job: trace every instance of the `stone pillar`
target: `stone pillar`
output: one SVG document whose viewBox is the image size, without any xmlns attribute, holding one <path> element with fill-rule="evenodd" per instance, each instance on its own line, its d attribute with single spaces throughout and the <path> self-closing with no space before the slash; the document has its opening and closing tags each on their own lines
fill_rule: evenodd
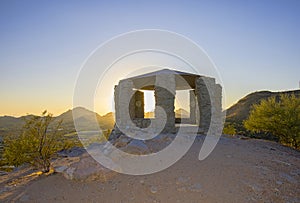
<svg viewBox="0 0 300 203">
<path fill-rule="evenodd" d="M 221 134 L 222 132 L 223 123 L 222 106 L 222 89 L 221 85 L 217 84 L 216 83 L 214 90 L 215 90 L 212 101 L 212 117 L 213 123 L 212 121 L 213 133 L 216 134 Z"/>
<path fill-rule="evenodd" d="M 115 85 L 114 90 L 114 97 L 115 111 L 115 117 L 116 123 L 119 118 L 119 111 L 118 107 L 119 103 L 118 100 L 119 102 L 118 96 L 119 92 L 118 91 L 118 85 Z"/>
<path fill-rule="evenodd" d="M 210 94 L 209 90 L 211 90 L 210 86 L 214 87 L 215 81 L 213 78 L 201 77 L 200 77 L 195 81 L 196 83 L 196 88 L 195 90 L 197 98 L 199 109 L 200 115 L 200 119 L 199 126 L 204 133 L 206 133 L 208 130 L 210 125 L 211 115 L 211 107 Z"/>
<path fill-rule="evenodd" d="M 200 121 L 199 126 L 206 134 L 210 126 L 210 124 L 212 124 L 211 129 L 212 129 L 211 133 L 216 134 L 220 133 L 218 128 L 216 127 L 221 126 L 222 118 L 222 87 L 218 84 L 215 83 L 215 78 L 201 77 L 196 80 L 196 94 L 198 102 L 200 114 Z"/>
<path fill-rule="evenodd" d="M 191 124 L 196 124 L 196 103 L 197 103 L 196 101 L 195 90 L 191 90 L 189 91 L 190 97 L 190 120 Z"/>
<path fill-rule="evenodd" d="M 136 108 L 135 107 L 136 98 L 135 100 L 135 93 L 134 93 L 131 98 L 129 104 L 129 111 L 130 119 L 132 120 L 136 117 L 135 112 Z"/>
<path fill-rule="evenodd" d="M 114 90 L 114 95 L 115 111 L 115 124 L 114 128 L 115 134 L 120 134 L 121 132 L 118 127 L 119 123 L 121 122 L 120 118 L 119 107 L 119 89 L 118 85 L 115 85 Z"/>
<path fill-rule="evenodd" d="M 174 105 L 175 99 L 176 89 L 175 76 L 173 75 L 167 75 L 163 74 L 161 75 L 157 75 L 156 77 L 155 90 L 155 100 L 156 104 L 155 113 L 155 119 L 159 120 L 164 118 L 163 117 L 162 112 L 158 110 L 157 106 L 160 106 L 165 112 L 167 117 L 166 124 L 163 130 L 163 132 L 167 133 L 170 132 L 175 132 L 175 114 L 174 109 L 175 109 Z M 156 122 L 159 123 L 163 123 L 161 122 Z"/>
<path fill-rule="evenodd" d="M 126 129 L 130 127 L 132 123 L 132 118 L 136 117 L 135 116 L 135 100 L 134 96 L 135 90 L 133 90 L 133 82 L 130 80 L 123 80 L 119 82 L 118 86 L 115 86 L 115 92 L 114 96 L 115 102 L 115 113 L 116 123 L 118 127 L 122 129 Z M 134 102 L 131 102 L 133 97 Z"/>
<path fill-rule="evenodd" d="M 135 100 L 135 118 L 144 118 L 144 92 L 140 91 L 136 91 L 134 96 Z"/>
</svg>

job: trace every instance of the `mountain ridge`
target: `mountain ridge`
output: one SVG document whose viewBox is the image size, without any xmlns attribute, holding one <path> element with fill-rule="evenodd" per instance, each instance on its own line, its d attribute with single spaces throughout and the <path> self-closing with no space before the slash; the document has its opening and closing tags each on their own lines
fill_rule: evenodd
<svg viewBox="0 0 300 203">
<path fill-rule="evenodd" d="M 82 130 L 91 129 L 95 130 L 98 129 L 98 124 L 100 125 L 101 129 L 113 129 L 114 115 L 112 112 L 108 113 L 103 116 L 101 116 L 95 112 L 94 112 L 83 107 L 77 107 L 68 110 L 57 116 L 53 116 L 53 122 L 49 125 L 51 127 L 57 124 L 62 120 L 62 128 L 67 132 L 75 132 L 74 120 L 79 125 L 75 126 Z M 18 117 L 10 116 L 0 116 L 0 136 L 9 134 L 13 134 L 13 132 L 18 133 L 22 130 L 22 126 L 24 125 L 26 120 L 35 115 L 29 114 L 31 115 L 27 115 Z M 98 123 L 95 123 L 96 120 Z"/>
<path fill-rule="evenodd" d="M 109 112 L 102 116 L 97 113 L 83 107 L 75 107 L 64 112 L 57 116 L 53 116 L 54 120 L 52 125 L 57 124 L 59 120 L 63 120 L 62 125 L 63 128 L 70 132 L 75 131 L 74 120 L 81 124 L 78 126 L 84 130 L 86 128 L 91 129 L 95 129 L 99 128 L 95 125 L 95 117 L 102 130 L 103 129 L 112 129 L 114 125 L 114 112 Z M 232 123 L 239 130 L 244 131 L 243 125 L 243 121 L 248 118 L 253 104 L 257 104 L 261 102 L 261 100 L 269 98 L 273 96 L 278 97 L 282 94 L 287 94 L 289 95 L 294 94 L 298 97 L 300 97 L 300 90 L 277 91 L 275 92 L 269 91 L 263 90 L 265 91 L 259 91 L 253 92 L 245 96 L 226 110 L 226 123 Z M 5 115 L 6 116 L 0 116 L 0 136 L 8 133 L 11 131 L 15 131 L 19 132 L 25 122 L 25 120 L 33 116 L 35 116 L 30 114 L 17 117 Z M 177 109 L 175 112 L 176 117 L 189 117 L 189 112 L 183 109 Z M 151 112 L 146 112 L 146 117 L 153 117 L 155 113 Z M 72 116 L 75 111 L 75 117 Z"/>
<path fill-rule="evenodd" d="M 259 91 L 253 92 L 247 95 L 242 98 L 236 103 L 234 104 L 226 110 L 226 123 L 230 123 L 234 125 L 240 133 L 241 132 L 245 132 L 245 130 L 243 126 L 243 121 L 247 119 L 248 118 L 253 105 L 258 104 L 263 100 L 273 97 L 279 98 L 282 94 L 292 95 L 293 93 L 296 97 L 300 97 L 300 90 L 296 89 L 298 90 L 278 91 L 274 91 L 276 92 L 270 91 Z"/>
</svg>

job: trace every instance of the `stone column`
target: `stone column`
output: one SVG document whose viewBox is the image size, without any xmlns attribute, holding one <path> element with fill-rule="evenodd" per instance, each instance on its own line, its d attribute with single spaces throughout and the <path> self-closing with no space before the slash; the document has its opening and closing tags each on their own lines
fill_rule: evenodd
<svg viewBox="0 0 300 203">
<path fill-rule="evenodd" d="M 144 92 L 140 91 L 136 91 L 134 96 L 135 100 L 135 118 L 144 118 Z"/>
<path fill-rule="evenodd" d="M 209 90 L 211 90 L 210 86 L 213 87 L 215 83 L 215 81 L 213 78 L 203 77 L 198 77 L 200 78 L 196 79 L 196 88 L 195 90 L 197 98 L 199 108 L 200 116 L 199 126 L 201 130 L 205 133 L 208 131 L 210 125 L 211 115 L 211 105 L 210 94 Z"/>
<path fill-rule="evenodd" d="M 191 90 L 189 91 L 190 97 L 190 120 L 191 124 L 196 124 L 196 101 L 195 90 Z"/>
<path fill-rule="evenodd" d="M 215 88 L 214 96 L 213 94 L 212 116 L 212 120 L 213 120 L 212 124 L 214 129 L 214 133 L 217 134 L 219 133 L 220 135 L 222 132 L 223 123 L 222 106 L 222 89 L 221 85 L 217 84 L 216 83 L 214 90 Z"/>
<path fill-rule="evenodd" d="M 202 132 L 207 133 L 211 123 L 214 126 L 211 126 L 211 127 L 213 134 L 218 134 L 220 130 L 216 128 L 221 125 L 222 117 L 222 87 L 218 84 L 215 83 L 215 79 L 213 78 L 205 77 L 201 77 L 196 80 L 196 93 L 198 101 L 199 108 L 200 114 L 200 120 L 199 127 L 204 131 Z"/>
<path fill-rule="evenodd" d="M 174 108 L 175 110 L 174 104 L 176 89 L 175 76 L 173 75 L 169 75 L 163 74 L 161 75 L 157 75 L 156 77 L 155 90 L 155 100 L 156 104 L 155 113 L 155 119 L 159 120 L 164 118 L 163 117 L 163 112 L 159 111 L 157 107 L 158 106 L 160 106 L 165 112 L 167 117 L 166 120 L 166 124 L 164 127 L 163 131 L 164 133 L 175 132 L 175 115 Z M 163 122 L 157 122 L 158 124 Z"/>
<path fill-rule="evenodd" d="M 115 92 L 114 96 L 115 102 L 115 113 L 116 123 L 118 127 L 122 129 L 126 129 L 130 127 L 132 124 L 132 118 L 136 117 L 135 116 L 135 98 L 134 95 L 135 91 L 133 89 L 133 82 L 130 80 L 123 80 L 119 82 L 118 86 L 115 86 Z M 133 101 L 134 101 L 134 102 L 130 102 Z"/>
<path fill-rule="evenodd" d="M 115 85 L 114 90 L 114 95 L 115 111 L 115 123 L 114 130 L 116 135 L 121 134 L 121 132 L 118 127 L 119 124 L 121 123 L 119 109 L 119 89 L 118 85 Z M 110 139 L 112 139 L 111 137 Z"/>
</svg>

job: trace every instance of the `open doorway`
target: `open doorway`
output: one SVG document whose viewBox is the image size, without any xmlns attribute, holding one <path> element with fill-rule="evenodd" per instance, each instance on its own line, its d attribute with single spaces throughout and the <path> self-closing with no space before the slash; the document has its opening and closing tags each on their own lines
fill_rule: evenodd
<svg viewBox="0 0 300 203">
<path fill-rule="evenodd" d="M 190 90 L 178 90 L 176 91 L 175 100 L 175 122 L 178 123 L 188 123 L 190 116 L 190 111 L 189 113 L 190 105 Z"/>
<path fill-rule="evenodd" d="M 144 110 L 144 118 L 155 118 L 155 102 L 154 91 L 143 90 L 144 94 L 144 105 L 145 103 Z"/>
</svg>

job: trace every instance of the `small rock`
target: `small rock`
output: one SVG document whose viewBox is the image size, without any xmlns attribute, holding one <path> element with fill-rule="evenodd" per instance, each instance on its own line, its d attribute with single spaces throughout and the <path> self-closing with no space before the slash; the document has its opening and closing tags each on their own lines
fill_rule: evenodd
<svg viewBox="0 0 300 203">
<path fill-rule="evenodd" d="M 117 148 L 124 147 L 131 141 L 131 139 L 127 137 L 122 137 L 122 136 L 118 138 L 114 143 L 114 144 Z"/>
<path fill-rule="evenodd" d="M 140 181 L 141 184 L 144 184 L 144 180 L 142 178 Z"/>
<path fill-rule="evenodd" d="M 280 193 L 279 189 L 275 188 L 274 187 L 275 194 L 277 197 Z"/>
<path fill-rule="evenodd" d="M 158 190 L 156 186 L 151 186 L 150 190 L 152 194 L 153 193 L 154 194 L 158 192 Z"/>
<path fill-rule="evenodd" d="M 195 183 L 197 184 L 193 184 L 193 185 L 189 187 L 189 190 L 193 192 L 200 192 L 202 188 L 202 185 L 199 183 Z"/>
<path fill-rule="evenodd" d="M 4 171 L 0 171 L 0 176 L 7 175 L 8 173 Z"/>
<path fill-rule="evenodd" d="M 280 177 L 281 177 L 287 180 L 288 182 L 293 183 L 297 183 L 297 180 L 295 178 L 288 174 L 281 172 L 279 173 Z"/>
<path fill-rule="evenodd" d="M 190 177 L 179 177 L 176 181 L 176 183 L 177 185 L 187 183 L 190 179 Z"/>
<path fill-rule="evenodd" d="M 176 189 L 178 190 L 176 191 L 182 192 L 186 192 L 187 191 L 186 187 L 181 187 Z"/>
<path fill-rule="evenodd" d="M 63 165 L 64 166 L 61 166 L 54 168 L 55 172 L 60 173 L 61 173 L 67 169 L 67 166 Z"/>
<path fill-rule="evenodd" d="M 273 161 L 287 166 L 291 166 L 291 164 L 280 160 L 274 159 Z"/>
<path fill-rule="evenodd" d="M 261 187 L 255 184 L 251 184 L 253 185 L 249 184 L 249 186 L 254 192 L 258 193 L 262 191 Z"/>
<path fill-rule="evenodd" d="M 58 153 L 59 156 L 64 157 L 77 157 L 81 155 L 87 151 L 83 148 L 79 147 L 74 147 L 72 148 L 67 150 L 63 150 L 59 152 Z"/>
<path fill-rule="evenodd" d="M 66 173 L 63 173 L 65 178 L 72 180 L 74 178 L 74 174 L 75 168 L 71 167 L 69 168 L 64 172 Z"/>
<path fill-rule="evenodd" d="M 18 200 L 21 202 L 25 202 L 29 201 L 29 195 L 22 195 L 20 199 Z"/>
<path fill-rule="evenodd" d="M 150 152 L 150 151 L 146 144 L 141 140 L 132 140 L 128 145 L 120 149 L 123 150 L 125 152 L 133 154 L 149 154 Z"/>
<path fill-rule="evenodd" d="M 118 189 L 117 190 L 117 185 L 115 184 L 113 184 L 112 189 L 117 191 Z"/>
</svg>

